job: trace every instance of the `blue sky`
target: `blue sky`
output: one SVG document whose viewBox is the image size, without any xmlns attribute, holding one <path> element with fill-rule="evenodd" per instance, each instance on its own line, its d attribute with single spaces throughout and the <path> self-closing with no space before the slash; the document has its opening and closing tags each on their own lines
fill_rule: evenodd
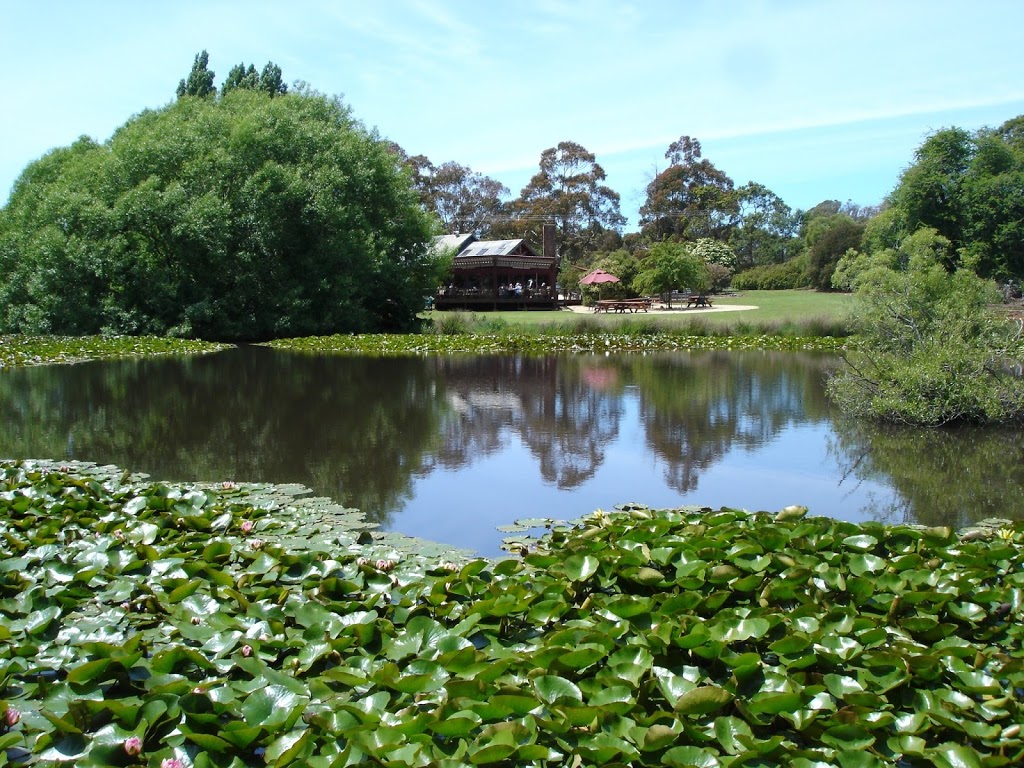
<svg viewBox="0 0 1024 768">
<path fill-rule="evenodd" d="M 1024 114 L 1024 57 L 1019 54 L 1024 2 L 1009 0 L 862 0 L 856 3 L 815 0 L 733 0 L 726 2 L 595 0 L 450 1 L 208 0 L 35 0 L 31 3 L 4 0 L 3 44 L 0 48 L 0 71 L 5 72 L 5 106 L 0 124 L 0 201 L 6 202 L 13 182 L 28 163 L 84 134 L 103 142 L 134 113 L 168 104 L 198 51 L 207 49 L 218 86 L 234 63 L 278 63 L 288 83 L 301 79 L 323 93 L 341 94 L 361 121 L 414 154 L 426 154 L 436 165 L 451 159 L 504 182 L 515 196 L 536 170 L 541 151 L 567 139 L 595 152 L 633 225 L 646 182 L 665 165 L 664 151 L 681 134 L 700 139 L 706 157 L 738 183 L 760 181 L 794 208 L 808 208 L 828 198 L 871 206 L 882 201 L 929 132 L 952 125 L 972 130 Z"/>
</svg>

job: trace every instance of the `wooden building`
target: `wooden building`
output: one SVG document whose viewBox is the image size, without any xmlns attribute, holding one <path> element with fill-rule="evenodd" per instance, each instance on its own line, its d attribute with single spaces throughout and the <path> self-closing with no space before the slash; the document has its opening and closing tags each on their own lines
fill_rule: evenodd
<svg viewBox="0 0 1024 768">
<path fill-rule="evenodd" d="M 437 238 L 433 247 L 455 251 L 451 273 L 434 298 L 434 308 L 439 309 L 462 309 L 485 310 L 512 309 L 553 309 L 558 306 L 557 279 L 557 260 L 554 254 L 554 225 L 544 225 L 544 254 L 538 254 L 524 239 L 481 241 L 470 234 L 448 235 Z"/>
</svg>

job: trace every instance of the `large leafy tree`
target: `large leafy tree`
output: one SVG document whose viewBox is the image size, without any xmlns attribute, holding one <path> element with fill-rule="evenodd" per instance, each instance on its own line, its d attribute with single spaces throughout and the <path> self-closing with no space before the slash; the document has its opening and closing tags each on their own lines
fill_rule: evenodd
<svg viewBox="0 0 1024 768">
<path fill-rule="evenodd" d="M 645 202 L 640 209 L 640 225 L 649 240 L 691 240 L 703 237 L 726 239 L 737 222 L 740 207 L 732 179 L 703 157 L 700 142 L 690 136 L 683 136 L 670 145 L 665 155 L 670 164 L 647 185 Z"/>
<path fill-rule="evenodd" d="M 416 155 L 406 160 L 411 172 L 414 184 L 426 209 L 436 215 L 446 233 L 474 233 L 486 237 L 494 223 L 504 215 L 505 199 L 509 194 L 509 189 L 499 182 L 452 161 L 436 166 L 425 155 Z"/>
<path fill-rule="evenodd" d="M 832 277 L 838 262 L 848 251 L 860 249 L 866 225 L 843 213 L 815 217 L 807 224 L 804 239 L 808 260 L 808 273 L 811 285 L 817 289 L 826 291 L 833 289 Z"/>
<path fill-rule="evenodd" d="M 1008 121 L 997 129 L 982 129 L 973 133 L 959 128 L 943 129 L 929 136 L 916 152 L 914 162 L 903 174 L 890 200 L 895 212 L 894 219 L 902 225 L 905 234 L 922 227 L 933 228 L 952 243 L 953 258 L 946 267 L 968 266 L 982 275 L 1003 280 L 1024 277 L 1024 141 L 1022 137 L 1022 116 Z"/>
<path fill-rule="evenodd" d="M 563 141 L 556 146 L 543 151 L 540 159 L 539 170 L 522 190 L 520 196 L 513 204 L 513 211 L 521 220 L 510 229 L 524 229 L 541 220 L 554 221 L 557 225 L 556 243 L 563 263 L 577 264 L 583 262 L 588 254 L 598 249 L 610 230 L 618 232 L 626 222 L 620 211 L 620 195 L 603 183 L 607 176 L 594 154 L 575 142 Z"/>
<path fill-rule="evenodd" d="M 737 256 L 737 268 L 744 269 L 760 265 L 780 263 L 793 256 L 798 247 L 794 241 L 799 225 L 799 218 L 781 198 L 762 184 L 751 182 L 736 190 L 736 199 L 738 206 L 738 223 L 729 235 L 729 242 Z"/>
<path fill-rule="evenodd" d="M 24 170 L 0 219 L 0 331 L 76 334 L 107 332 L 247 340 L 347 331 L 407 330 L 413 327 L 424 297 L 437 285 L 439 265 L 428 250 L 433 222 L 420 206 L 406 174 L 381 140 L 361 127 L 341 101 L 303 90 L 271 98 L 265 93 L 237 88 L 219 99 L 184 97 L 164 108 L 136 115 L 103 145 L 84 139 L 47 155 Z"/>
<path fill-rule="evenodd" d="M 706 290 L 708 285 L 708 277 L 707 266 L 701 258 L 693 253 L 691 248 L 685 244 L 664 241 L 652 245 L 640 264 L 639 272 L 633 280 L 633 288 L 641 294 L 659 294 L 666 295 L 670 306 L 672 292 L 679 289 Z"/>
</svg>

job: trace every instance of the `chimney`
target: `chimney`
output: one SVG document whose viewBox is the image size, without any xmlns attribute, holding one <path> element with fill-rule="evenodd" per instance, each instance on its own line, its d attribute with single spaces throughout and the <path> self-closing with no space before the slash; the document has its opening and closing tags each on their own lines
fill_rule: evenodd
<svg viewBox="0 0 1024 768">
<path fill-rule="evenodd" d="M 556 251 L 555 234 L 555 223 L 544 223 L 542 231 L 542 240 L 543 256 L 548 257 L 557 257 Z"/>
</svg>

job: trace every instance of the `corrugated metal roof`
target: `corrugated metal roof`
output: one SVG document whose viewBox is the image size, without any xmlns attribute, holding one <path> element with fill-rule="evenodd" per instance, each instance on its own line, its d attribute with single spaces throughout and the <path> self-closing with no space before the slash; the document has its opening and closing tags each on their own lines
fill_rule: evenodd
<svg viewBox="0 0 1024 768">
<path fill-rule="evenodd" d="M 476 240 L 475 235 L 468 233 L 462 234 L 452 234 L 435 237 L 433 241 L 433 249 L 437 251 L 446 251 L 451 250 L 459 253 Z"/>
<path fill-rule="evenodd" d="M 457 258 L 462 258 L 488 256 L 499 256 L 508 254 L 514 251 L 523 243 L 523 239 L 516 239 L 512 240 L 503 240 L 481 241 L 473 242 L 466 247 L 458 254 Z"/>
</svg>

